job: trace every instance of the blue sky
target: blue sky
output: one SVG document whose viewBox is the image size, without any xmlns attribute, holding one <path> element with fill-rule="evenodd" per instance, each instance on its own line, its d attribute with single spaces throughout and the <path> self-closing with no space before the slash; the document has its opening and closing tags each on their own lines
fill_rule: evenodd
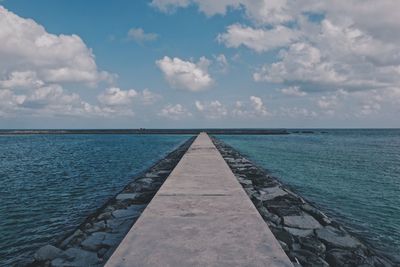
<svg viewBox="0 0 400 267">
<path fill-rule="evenodd" d="M 364 1 L 361 8 L 355 9 L 359 1 L 321 1 L 232 0 L 216 1 L 206 0 L 98 1 L 2 0 L 0 4 L 0 122 L 0 128 L 137 128 L 242 127 L 292 128 L 303 127 L 400 127 L 400 45 L 398 14 L 400 7 L 395 1 Z"/>
</svg>

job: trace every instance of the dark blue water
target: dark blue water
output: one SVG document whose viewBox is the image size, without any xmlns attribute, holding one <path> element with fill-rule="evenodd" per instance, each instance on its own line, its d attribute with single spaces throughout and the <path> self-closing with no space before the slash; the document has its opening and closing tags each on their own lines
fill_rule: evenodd
<svg viewBox="0 0 400 267">
<path fill-rule="evenodd" d="M 219 136 L 222 140 L 241 151 L 252 160 L 268 170 L 303 196 L 314 203 L 327 213 L 378 248 L 396 255 L 400 255 L 400 130 L 328 130 L 327 133 L 259 136 Z"/>
<path fill-rule="evenodd" d="M 43 245 L 54 240 L 67 231 L 73 230 L 92 212 L 124 187 L 131 179 L 133 175 L 145 169 L 186 140 L 189 136 L 145 135 L 32 135 L 27 136 L 15 135 L 13 136 L 0 136 L 0 266 L 9 266 L 22 259 Z"/>
</svg>

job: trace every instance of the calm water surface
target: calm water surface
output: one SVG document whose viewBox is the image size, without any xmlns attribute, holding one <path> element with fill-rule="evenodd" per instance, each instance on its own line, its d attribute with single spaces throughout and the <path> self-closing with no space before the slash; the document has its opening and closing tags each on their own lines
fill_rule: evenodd
<svg viewBox="0 0 400 267">
<path fill-rule="evenodd" d="M 380 249 L 395 255 L 400 255 L 400 130 L 330 130 L 325 133 L 309 134 L 296 134 L 277 136 L 218 136 L 224 141 L 240 151 L 252 160 L 268 170 L 286 184 L 293 188 L 303 196 L 314 203 L 331 216 Z"/>
<path fill-rule="evenodd" d="M 124 187 L 134 175 L 150 166 L 180 144 L 187 140 L 189 136 L 157 135 L 30 135 L 26 136 L 18 135 L 0 137 L 0 266 L 10 266 L 25 258 L 41 246 L 58 238 L 67 231 L 73 230 L 92 212 Z"/>
</svg>

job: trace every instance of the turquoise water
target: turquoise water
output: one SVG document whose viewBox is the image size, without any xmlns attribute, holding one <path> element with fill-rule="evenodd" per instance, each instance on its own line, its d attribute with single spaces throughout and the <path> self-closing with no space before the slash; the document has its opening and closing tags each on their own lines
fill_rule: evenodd
<svg viewBox="0 0 400 267">
<path fill-rule="evenodd" d="M 13 136 L 0 136 L 0 266 L 9 266 L 24 258 L 41 246 L 58 238 L 67 231 L 73 230 L 92 212 L 124 187 L 131 179 L 133 175 L 145 169 L 186 140 L 189 136 L 144 135 L 15 135 Z"/>
<path fill-rule="evenodd" d="M 329 130 L 325 133 L 258 136 L 217 136 L 222 140 L 237 149 L 260 166 L 264 167 L 271 173 L 304 197 L 316 204 L 324 211 L 358 235 L 379 249 L 395 255 L 400 255 L 400 130 Z"/>
</svg>

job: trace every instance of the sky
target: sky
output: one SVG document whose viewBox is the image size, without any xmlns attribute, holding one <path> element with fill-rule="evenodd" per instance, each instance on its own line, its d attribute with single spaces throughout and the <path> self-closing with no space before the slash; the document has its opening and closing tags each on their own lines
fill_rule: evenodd
<svg viewBox="0 0 400 267">
<path fill-rule="evenodd" d="M 211 128 L 395 128 L 400 126 L 400 4 L 398 0 L 219 0 L 146 0 L 92 1 L 66 0 L 0 0 L 0 128 L 20 129 L 25 128 Z"/>
</svg>

